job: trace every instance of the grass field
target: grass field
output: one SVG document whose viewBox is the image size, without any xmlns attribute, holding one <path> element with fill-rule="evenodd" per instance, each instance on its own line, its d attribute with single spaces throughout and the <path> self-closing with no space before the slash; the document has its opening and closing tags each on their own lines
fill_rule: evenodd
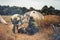
<svg viewBox="0 0 60 40">
<path fill-rule="evenodd" d="M 38 23 L 40 31 L 34 35 L 21 34 L 17 34 L 19 33 L 15 34 L 13 33 L 12 30 L 12 26 L 10 20 L 10 16 L 2 16 L 4 20 L 6 20 L 8 23 L 8 25 L 6 25 L 2 23 L 0 23 L 0 40 L 52 40 L 51 36 L 54 32 L 51 27 L 52 26 L 48 26 L 44 25 L 47 23 L 47 24 L 60 23 L 60 18 L 59 20 L 60 16 L 52 15 L 48 15 L 44 17 L 46 18 L 45 19 Z M 41 23 L 43 24 L 40 24 Z M 48 28 L 47 29 L 47 27 L 48 27 Z"/>
</svg>

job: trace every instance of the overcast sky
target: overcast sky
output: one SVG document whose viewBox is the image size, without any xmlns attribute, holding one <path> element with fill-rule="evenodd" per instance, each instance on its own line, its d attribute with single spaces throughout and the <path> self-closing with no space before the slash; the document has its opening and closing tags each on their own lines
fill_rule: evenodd
<svg viewBox="0 0 60 40">
<path fill-rule="evenodd" d="M 55 7 L 55 8 L 60 10 L 60 0 L 0 0 L 0 5 L 5 5 L 14 6 L 25 7 L 29 8 L 30 7 L 34 7 L 36 9 L 40 9 L 45 5 L 49 6 L 47 7 L 51 6 Z"/>
</svg>

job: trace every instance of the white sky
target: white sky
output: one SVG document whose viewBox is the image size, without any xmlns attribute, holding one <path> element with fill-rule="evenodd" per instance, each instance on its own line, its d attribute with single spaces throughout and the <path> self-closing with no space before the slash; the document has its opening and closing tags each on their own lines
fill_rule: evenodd
<svg viewBox="0 0 60 40">
<path fill-rule="evenodd" d="M 0 0 L 0 5 L 4 5 L 15 6 L 24 7 L 28 7 L 26 8 L 32 7 L 36 9 L 40 9 L 45 5 L 49 6 L 47 7 L 51 6 L 55 7 L 55 8 L 60 10 L 60 0 Z"/>
</svg>

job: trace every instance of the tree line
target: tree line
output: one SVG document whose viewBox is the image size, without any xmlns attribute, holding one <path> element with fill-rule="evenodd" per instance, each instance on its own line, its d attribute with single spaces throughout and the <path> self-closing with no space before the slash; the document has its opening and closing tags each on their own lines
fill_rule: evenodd
<svg viewBox="0 0 60 40">
<path fill-rule="evenodd" d="M 12 6 L 13 7 L 7 6 L 1 6 L 0 4 L 0 15 L 12 15 L 17 13 L 18 14 L 23 14 L 29 11 L 30 11 L 34 10 L 39 12 L 43 14 L 44 15 L 60 15 L 60 10 L 55 9 L 53 6 L 48 7 L 47 5 L 43 6 L 41 10 L 36 9 L 32 7 L 31 6 L 28 10 L 26 7 L 22 7 Z"/>
</svg>

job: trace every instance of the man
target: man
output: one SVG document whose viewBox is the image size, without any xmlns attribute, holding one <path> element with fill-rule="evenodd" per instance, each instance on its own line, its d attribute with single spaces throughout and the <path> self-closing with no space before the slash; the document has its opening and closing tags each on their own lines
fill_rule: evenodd
<svg viewBox="0 0 60 40">
<path fill-rule="evenodd" d="M 22 25 L 21 17 L 22 16 L 18 14 L 14 14 L 11 18 L 11 20 L 13 28 L 13 32 L 16 33 L 18 32 L 18 25 Z"/>
<path fill-rule="evenodd" d="M 27 34 L 33 35 L 34 34 L 39 31 L 35 24 L 35 19 L 34 21 L 33 17 L 30 17 L 29 24 L 27 28 L 26 27 Z"/>
</svg>

